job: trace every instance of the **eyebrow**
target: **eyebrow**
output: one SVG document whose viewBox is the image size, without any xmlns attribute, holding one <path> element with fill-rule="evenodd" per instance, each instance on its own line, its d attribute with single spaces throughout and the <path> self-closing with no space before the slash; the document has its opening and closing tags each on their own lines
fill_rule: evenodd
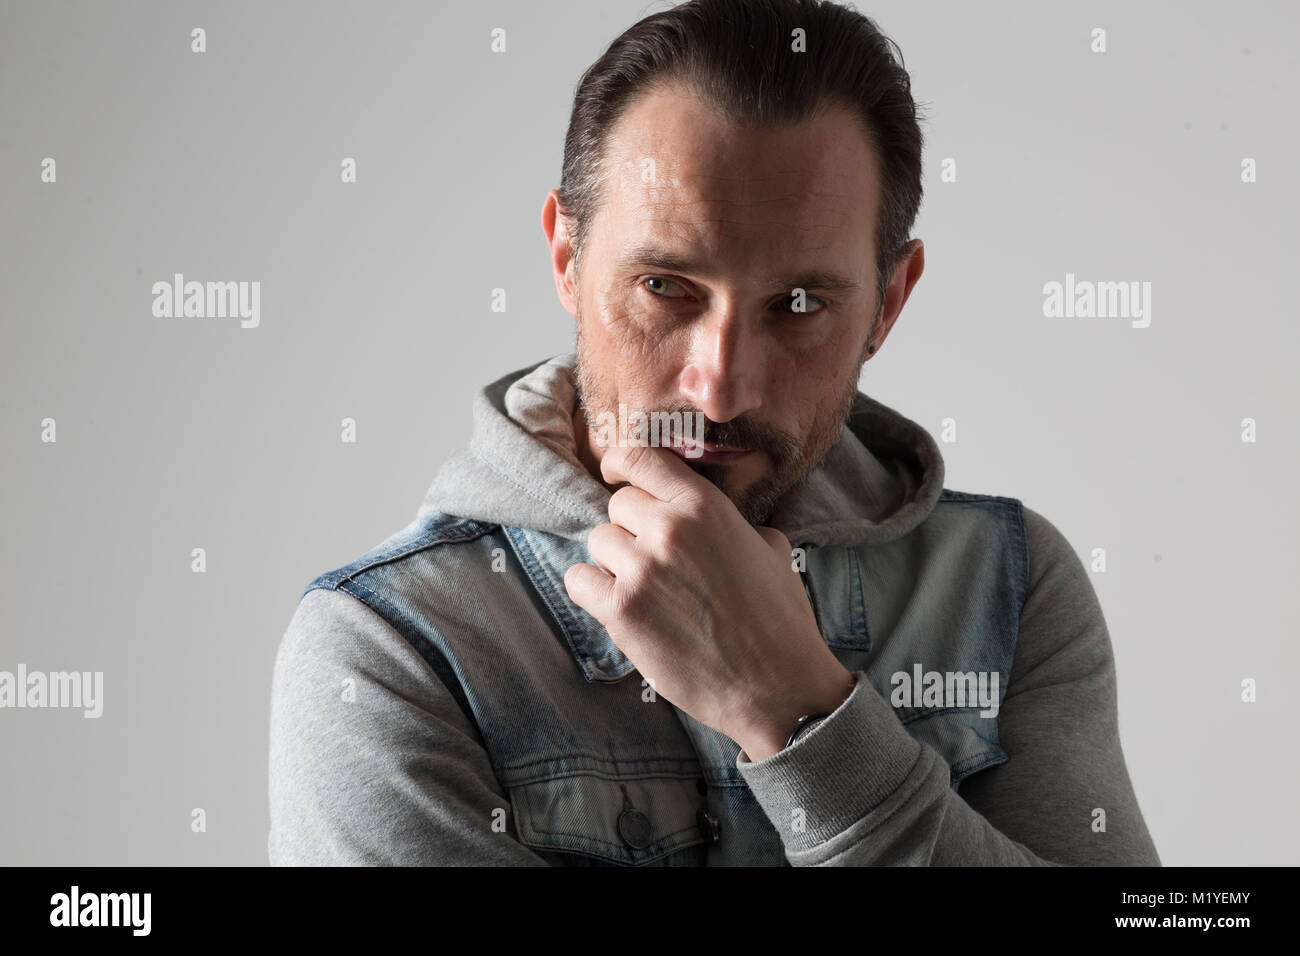
<svg viewBox="0 0 1300 956">
<path fill-rule="evenodd" d="M 617 258 L 616 266 L 621 270 L 637 267 L 645 267 L 686 274 L 705 271 L 705 265 L 688 257 L 673 253 L 653 245 L 642 245 L 629 250 Z M 858 291 L 861 287 L 859 283 L 839 273 L 822 270 L 811 270 L 794 275 L 778 276 L 771 280 L 773 287 L 784 290 L 796 288 L 832 291 Z"/>
</svg>

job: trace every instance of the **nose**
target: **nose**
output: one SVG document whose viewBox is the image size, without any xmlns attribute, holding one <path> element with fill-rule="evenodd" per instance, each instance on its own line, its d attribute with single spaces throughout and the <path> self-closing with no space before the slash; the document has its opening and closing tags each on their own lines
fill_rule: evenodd
<svg viewBox="0 0 1300 956">
<path fill-rule="evenodd" d="M 765 360 L 758 330 L 731 305 L 712 311 L 701 320 L 692 338 L 689 354 L 679 378 L 679 393 L 714 422 L 725 422 L 760 407 Z"/>
</svg>

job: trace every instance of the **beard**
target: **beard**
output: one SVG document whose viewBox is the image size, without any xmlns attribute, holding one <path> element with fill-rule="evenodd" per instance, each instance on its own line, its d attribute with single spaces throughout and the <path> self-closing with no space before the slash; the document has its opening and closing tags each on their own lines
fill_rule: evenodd
<svg viewBox="0 0 1300 956">
<path fill-rule="evenodd" d="M 767 474 L 742 487 L 732 487 L 728 465 L 700 463 L 685 459 L 688 465 L 725 494 L 749 524 L 757 526 L 768 522 L 781 499 L 819 465 L 839 439 L 857 393 L 856 374 L 842 391 L 836 404 L 819 412 L 806 439 L 743 415 L 723 423 L 704 418 L 704 433 L 694 437 L 710 444 L 765 451 L 772 464 Z M 580 321 L 578 325 L 576 382 L 577 398 L 588 425 L 604 412 L 616 415 L 618 399 L 585 359 Z M 698 411 L 686 403 L 671 403 L 653 411 L 682 413 L 684 422 Z M 649 413 L 650 409 L 633 409 L 629 403 L 629 417 L 635 410 Z"/>
</svg>

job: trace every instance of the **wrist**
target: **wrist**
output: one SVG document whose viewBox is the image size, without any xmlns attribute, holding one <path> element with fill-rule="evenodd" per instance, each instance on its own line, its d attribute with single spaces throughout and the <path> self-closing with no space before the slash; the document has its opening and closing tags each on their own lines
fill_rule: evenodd
<svg viewBox="0 0 1300 956">
<path fill-rule="evenodd" d="M 789 748 L 799 739 L 830 716 L 830 712 L 820 712 L 822 713 L 801 715 L 796 722 L 795 728 L 784 743 L 782 749 Z"/>
<path fill-rule="evenodd" d="M 839 673 L 831 672 L 821 689 L 805 695 L 791 696 L 792 704 L 770 709 L 765 718 L 754 721 L 746 732 L 735 738 L 751 761 L 757 762 L 784 750 L 795 734 L 800 738 L 810 731 L 808 725 L 819 719 L 825 719 L 837 710 L 851 694 L 856 684 L 856 675 L 836 663 Z"/>
</svg>

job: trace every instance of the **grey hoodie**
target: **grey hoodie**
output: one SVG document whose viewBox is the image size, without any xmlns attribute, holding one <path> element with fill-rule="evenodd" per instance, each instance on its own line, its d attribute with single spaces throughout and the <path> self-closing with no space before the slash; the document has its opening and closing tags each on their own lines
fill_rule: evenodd
<svg viewBox="0 0 1300 956">
<path fill-rule="evenodd" d="M 491 665 L 475 673 L 475 656 L 542 661 L 557 698 L 614 688 L 632 667 L 589 620 L 569 660 L 546 620 L 523 574 L 476 574 L 477 542 L 521 543 L 525 533 L 581 560 L 590 528 L 607 521 L 608 491 L 578 463 L 572 431 L 574 356 L 568 354 L 504 377 L 475 396 L 470 446 L 444 463 L 411 525 L 352 563 L 311 582 L 282 638 L 273 673 L 268 851 L 272 864 L 346 863 L 538 865 L 573 861 L 579 855 L 631 862 L 777 862 L 795 865 L 1160 864 L 1131 786 L 1118 736 L 1115 669 L 1107 627 L 1087 573 L 1068 542 L 1046 519 L 1015 501 L 947 492 L 939 447 L 922 427 L 860 392 L 839 442 L 819 467 L 780 503 L 770 523 L 811 553 L 863 555 L 863 578 L 878 583 L 865 602 L 872 640 L 837 645 L 832 632 L 862 610 L 837 606 L 830 588 L 813 601 L 829 644 L 860 680 L 835 714 L 778 754 L 753 763 L 729 741 L 676 711 L 700 760 L 722 752 L 705 775 L 730 799 L 742 791 L 770 821 L 779 852 L 762 857 L 759 837 L 704 851 L 698 838 L 644 848 L 589 819 L 558 844 L 538 835 L 556 831 L 558 816 L 538 817 L 559 802 L 558 778 L 540 782 L 513 777 L 508 741 L 493 731 L 494 710 L 509 708 L 509 688 L 494 688 Z M 944 556 L 940 498 L 951 505 L 1000 506 L 1022 532 L 1023 594 L 1009 631 L 1015 659 L 1001 693 L 995 741 L 954 713 L 904 725 L 877 673 L 883 657 L 905 646 L 921 577 L 935 564 L 907 565 L 923 541 L 953 569 L 963 553 L 956 545 Z M 498 624 L 462 613 L 466 602 L 491 595 L 493 607 L 518 608 Z M 480 824 L 486 813 L 512 807 L 507 834 Z M 678 798 L 667 779 L 653 799 L 666 806 Z M 813 824 L 801 829 L 786 822 L 805 815 Z M 684 830 L 664 816 L 664 832 Z M 419 602 L 420 616 L 401 613 Z"/>
</svg>

